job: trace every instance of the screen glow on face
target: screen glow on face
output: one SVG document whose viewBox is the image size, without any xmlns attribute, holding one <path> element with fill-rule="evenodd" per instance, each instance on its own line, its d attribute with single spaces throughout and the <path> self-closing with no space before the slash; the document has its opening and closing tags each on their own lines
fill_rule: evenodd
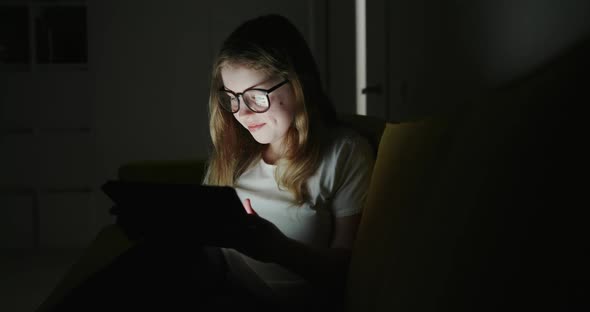
<svg viewBox="0 0 590 312">
<path fill-rule="evenodd" d="M 226 110 L 230 112 L 235 113 L 239 111 L 241 102 L 243 102 L 252 112 L 261 113 L 266 112 L 270 107 L 270 103 L 269 94 L 289 82 L 290 81 L 286 79 L 281 82 L 273 86 L 269 89 L 264 89 L 256 87 L 248 88 L 242 92 L 235 92 L 223 86 L 219 91 L 220 105 Z"/>
</svg>

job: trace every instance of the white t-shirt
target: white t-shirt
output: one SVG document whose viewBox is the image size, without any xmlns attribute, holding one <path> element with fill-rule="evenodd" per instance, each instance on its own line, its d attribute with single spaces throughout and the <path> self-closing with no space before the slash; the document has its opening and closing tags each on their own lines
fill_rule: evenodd
<svg viewBox="0 0 590 312">
<path fill-rule="evenodd" d="M 259 216 L 268 220 L 277 226 L 286 236 L 311 246 L 327 248 L 331 245 L 333 218 L 348 216 L 360 213 L 367 191 L 374 162 L 374 154 L 372 148 L 365 138 L 348 129 L 342 128 L 326 135 L 323 144 L 327 144 L 322 161 L 316 172 L 308 181 L 310 201 L 300 206 L 295 203 L 293 195 L 285 189 L 279 189 L 274 174 L 277 166 L 268 164 L 261 160 L 242 174 L 237 181 L 235 187 L 240 199 L 250 198 L 252 206 Z M 232 249 L 223 249 L 231 274 L 239 281 L 261 296 L 298 297 L 310 295 L 310 288 L 306 281 L 277 264 L 257 261 Z"/>
</svg>

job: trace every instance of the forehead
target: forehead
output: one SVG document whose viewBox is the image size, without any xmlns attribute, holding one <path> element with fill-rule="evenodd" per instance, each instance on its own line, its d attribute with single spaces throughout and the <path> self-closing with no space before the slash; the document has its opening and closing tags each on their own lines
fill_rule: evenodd
<svg viewBox="0 0 590 312">
<path fill-rule="evenodd" d="M 251 87 L 256 86 L 269 80 L 272 76 L 266 71 L 257 69 L 241 64 L 226 64 L 221 67 L 221 76 L 223 84 L 226 88 L 236 92 L 240 92 Z"/>
</svg>

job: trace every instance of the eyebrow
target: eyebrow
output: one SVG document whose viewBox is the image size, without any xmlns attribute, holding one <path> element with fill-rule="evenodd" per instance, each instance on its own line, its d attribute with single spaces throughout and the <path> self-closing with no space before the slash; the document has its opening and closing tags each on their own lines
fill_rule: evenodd
<svg viewBox="0 0 590 312">
<path fill-rule="evenodd" d="M 271 77 L 267 79 L 254 85 L 249 87 L 245 89 L 240 93 L 242 93 L 255 88 L 259 87 L 259 86 L 268 82 L 274 78 Z M 224 85 L 223 84 L 223 88 L 225 91 L 229 91 L 235 93 L 239 93 L 241 92 L 236 92 L 228 88 Z"/>
</svg>

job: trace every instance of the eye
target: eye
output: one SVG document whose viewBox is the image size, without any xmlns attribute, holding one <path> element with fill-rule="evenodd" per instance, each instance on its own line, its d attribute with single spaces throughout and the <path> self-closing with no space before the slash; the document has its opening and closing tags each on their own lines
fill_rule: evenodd
<svg viewBox="0 0 590 312">
<path fill-rule="evenodd" d="M 255 94 L 254 97 L 255 104 L 262 107 L 267 107 L 269 104 L 267 96 L 263 94 Z"/>
<path fill-rule="evenodd" d="M 263 92 L 258 90 L 250 90 L 246 92 L 245 91 L 244 98 L 249 104 L 254 105 L 255 105 L 261 108 L 265 108 L 269 106 L 268 97 L 267 99 L 266 93 Z"/>
</svg>

